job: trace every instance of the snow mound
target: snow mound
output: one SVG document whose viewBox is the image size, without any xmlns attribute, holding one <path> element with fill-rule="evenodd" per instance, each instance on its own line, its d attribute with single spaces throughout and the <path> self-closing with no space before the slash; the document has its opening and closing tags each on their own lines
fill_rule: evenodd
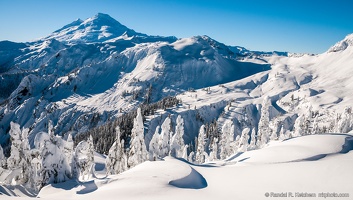
<svg viewBox="0 0 353 200">
<path fill-rule="evenodd" d="M 321 135 L 311 135 L 293 138 L 280 142 L 272 142 L 266 147 L 262 149 L 251 151 L 245 152 L 230 159 L 227 161 L 232 163 L 237 162 L 248 164 L 271 163 L 297 162 L 300 161 L 312 161 L 321 159 L 327 156 L 329 156 L 342 153 L 346 153 L 353 149 L 353 138 L 351 135 L 339 134 L 323 134 Z"/>
<path fill-rule="evenodd" d="M 201 189 L 207 187 L 207 182 L 205 178 L 198 172 L 193 168 L 191 166 L 191 171 L 189 175 L 180 179 L 174 180 L 169 182 L 169 184 L 179 188 L 197 189 Z"/>
</svg>

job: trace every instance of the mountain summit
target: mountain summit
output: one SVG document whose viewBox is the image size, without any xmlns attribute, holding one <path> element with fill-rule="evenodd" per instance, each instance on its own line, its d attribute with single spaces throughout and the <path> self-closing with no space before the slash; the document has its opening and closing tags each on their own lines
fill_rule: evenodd
<svg viewBox="0 0 353 200">
<path fill-rule="evenodd" d="M 131 29 L 123 25 L 110 16 L 102 13 L 99 13 L 94 16 L 83 21 L 80 18 L 71 23 L 55 31 L 50 35 L 41 40 L 55 39 L 59 41 L 73 43 L 91 43 L 102 42 L 119 37 L 124 36 L 122 37 L 141 36 L 147 36 L 144 34 L 138 33 Z"/>
</svg>

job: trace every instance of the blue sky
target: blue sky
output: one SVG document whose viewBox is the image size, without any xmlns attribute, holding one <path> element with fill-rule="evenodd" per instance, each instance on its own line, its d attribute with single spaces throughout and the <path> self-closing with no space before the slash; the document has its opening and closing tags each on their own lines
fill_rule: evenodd
<svg viewBox="0 0 353 200">
<path fill-rule="evenodd" d="M 179 37 L 188 37 L 196 35 L 207 35 L 225 44 L 243 46 L 251 50 L 303 52 L 320 53 L 325 51 L 336 42 L 343 39 L 347 34 L 353 33 L 353 0 L 268 0 L 264 1 L 256 0 L 148 0 L 62 0 L 58 1 L 46 0 L 0 0 L 0 22 L 1 26 L 0 33 L 0 40 L 23 41 L 29 41 L 45 36 L 78 18 L 85 19 L 94 15 L 99 12 L 108 14 L 126 26 L 140 32 L 152 35 L 162 35 L 166 36 L 173 35 Z"/>
</svg>

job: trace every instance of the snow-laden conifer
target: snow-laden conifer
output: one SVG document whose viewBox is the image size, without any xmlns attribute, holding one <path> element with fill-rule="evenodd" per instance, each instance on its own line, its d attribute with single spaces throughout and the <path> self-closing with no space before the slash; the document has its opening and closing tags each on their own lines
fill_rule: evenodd
<svg viewBox="0 0 353 200">
<path fill-rule="evenodd" d="M 137 115 L 134 121 L 133 130 L 132 128 L 131 134 L 130 149 L 128 159 L 128 167 L 130 168 L 135 166 L 147 160 L 147 151 L 144 138 L 144 131 L 143 120 L 140 107 L 137 110 Z"/>
<path fill-rule="evenodd" d="M 183 119 L 179 114 L 176 120 L 176 122 L 175 133 L 171 139 L 170 152 L 171 150 L 171 156 L 178 157 L 182 157 L 183 152 L 185 144 L 184 143 L 183 137 L 184 133 L 184 121 Z"/>
</svg>

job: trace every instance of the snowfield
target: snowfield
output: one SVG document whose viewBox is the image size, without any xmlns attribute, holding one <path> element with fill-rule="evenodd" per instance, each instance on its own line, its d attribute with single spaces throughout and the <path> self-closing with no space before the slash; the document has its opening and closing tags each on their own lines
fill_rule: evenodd
<svg viewBox="0 0 353 200">
<path fill-rule="evenodd" d="M 94 178 L 88 181 L 79 183 L 72 181 L 49 185 L 43 188 L 37 196 L 41 199 L 107 199 L 179 199 L 183 198 L 190 199 L 266 199 L 266 193 L 304 193 L 313 193 L 317 195 L 322 192 L 350 193 L 352 195 L 353 176 L 350 172 L 353 166 L 353 136 L 344 134 L 323 134 L 298 137 L 281 142 L 271 143 L 263 149 L 239 153 L 230 157 L 224 161 L 220 161 L 198 165 L 191 164 L 186 161 L 168 157 L 161 161 L 147 161 L 121 174 L 98 178 Z M 17 199 L 16 197 L 1 196 L 1 199 Z M 24 196 L 19 190 L 15 190 L 15 195 Z M 8 194 L 6 188 L 2 187 L 2 192 Z M 18 199 L 31 199 L 27 196 Z M 96 153 L 96 159 L 100 157 Z M 98 175 L 102 171 L 96 171 Z"/>
</svg>

